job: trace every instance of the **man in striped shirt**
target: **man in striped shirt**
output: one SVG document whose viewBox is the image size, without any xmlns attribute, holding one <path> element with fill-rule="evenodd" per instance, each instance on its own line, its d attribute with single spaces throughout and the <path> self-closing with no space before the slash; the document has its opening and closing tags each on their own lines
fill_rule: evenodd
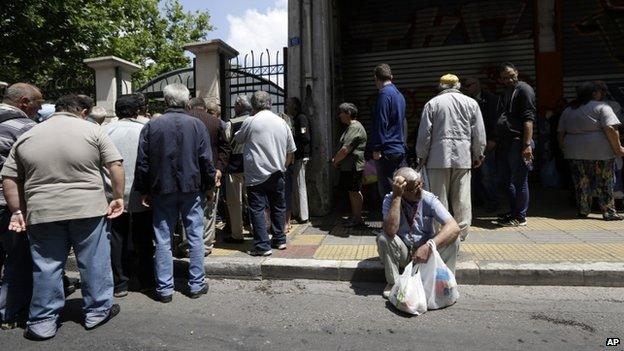
<svg viewBox="0 0 624 351">
<path fill-rule="evenodd" d="M 26 234 L 18 234 L 8 230 L 11 213 L 8 209 L 0 184 L 0 242 L 6 258 L 3 282 L 0 288 L 0 320 L 2 324 L 2 329 L 8 329 L 15 326 L 15 320 L 19 312 L 28 307 L 32 290 L 32 263 Z M 15 141 L 24 133 L 36 125 L 34 119 L 43 102 L 42 93 L 37 87 L 23 83 L 16 83 L 7 88 L 3 100 L 0 104 L 0 169 L 3 165 Z"/>
</svg>

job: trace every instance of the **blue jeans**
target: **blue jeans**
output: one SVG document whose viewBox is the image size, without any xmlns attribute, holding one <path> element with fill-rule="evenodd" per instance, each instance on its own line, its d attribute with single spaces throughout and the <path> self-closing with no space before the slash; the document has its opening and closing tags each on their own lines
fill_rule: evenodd
<svg viewBox="0 0 624 351">
<path fill-rule="evenodd" d="M 522 155 L 523 143 L 521 139 L 514 139 L 510 142 L 497 145 L 497 159 L 499 175 L 502 185 L 506 187 L 510 206 L 510 214 L 516 219 L 521 221 L 525 219 L 529 205 L 529 194 L 528 179 L 529 167 L 525 162 Z"/>
<path fill-rule="evenodd" d="M 203 195 L 199 192 L 193 193 L 178 193 L 158 195 L 153 196 L 153 222 L 155 237 L 155 256 L 156 292 L 162 297 L 172 295 L 174 291 L 172 240 L 177 220 L 180 214 L 185 228 L 189 247 L 190 262 L 189 267 L 189 279 L 188 283 L 190 293 L 197 293 L 205 287 L 204 253 L 203 233 L 204 229 L 204 211 L 202 207 Z"/>
<path fill-rule="evenodd" d="M 380 193 L 382 200 L 386 195 L 392 191 L 393 177 L 396 170 L 407 165 L 405 158 L 405 154 L 387 155 L 382 153 L 382 157 L 377 161 L 378 189 Z"/>
<path fill-rule="evenodd" d="M 2 284 L 0 287 L 0 321 L 14 321 L 20 311 L 27 308 L 30 302 L 32 291 L 32 262 L 27 234 L 23 233 L 17 233 L 7 230 L 11 215 L 10 211 L 5 207 L 0 207 L 0 238 L 3 250 L 7 254 L 4 269 L 4 276 Z"/>
<path fill-rule="evenodd" d="M 105 318 L 113 304 L 113 280 L 110 257 L 110 222 L 104 217 L 89 218 L 59 221 L 32 225 L 28 227 L 28 236 L 33 263 L 33 291 L 28 322 L 28 328 L 37 335 L 44 336 L 53 336 L 56 332 L 56 328 L 58 316 L 65 303 L 62 274 L 71 245 L 74 249 L 82 282 L 81 287 L 86 325 L 93 325 Z"/>
<path fill-rule="evenodd" d="M 273 247 L 286 243 L 286 237 L 284 233 L 284 225 L 286 208 L 285 201 L 285 181 L 283 172 L 276 172 L 269 177 L 265 182 L 258 185 L 246 187 L 247 193 L 249 212 L 253 230 L 253 240 L 252 244 L 254 248 L 259 251 L 267 251 L 271 249 L 271 245 L 265 222 L 265 210 L 268 206 L 270 210 L 271 227 Z"/>
</svg>

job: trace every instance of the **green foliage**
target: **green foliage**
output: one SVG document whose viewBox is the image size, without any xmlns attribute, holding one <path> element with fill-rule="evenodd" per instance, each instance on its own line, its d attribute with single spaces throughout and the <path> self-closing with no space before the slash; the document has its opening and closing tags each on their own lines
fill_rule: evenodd
<svg viewBox="0 0 624 351">
<path fill-rule="evenodd" d="M 209 13 L 198 11 L 194 13 L 186 12 L 178 0 L 167 0 L 162 4 L 157 0 L 20 0 L 4 2 L 0 9 L 0 80 L 10 82 L 30 82 L 48 90 L 93 87 L 93 72 L 81 61 L 86 58 L 113 55 L 141 65 L 143 68 L 134 75 L 133 86 L 138 87 L 157 75 L 178 68 L 189 67 L 190 61 L 183 53 L 182 44 L 205 40 L 208 32 L 212 30 Z"/>
</svg>

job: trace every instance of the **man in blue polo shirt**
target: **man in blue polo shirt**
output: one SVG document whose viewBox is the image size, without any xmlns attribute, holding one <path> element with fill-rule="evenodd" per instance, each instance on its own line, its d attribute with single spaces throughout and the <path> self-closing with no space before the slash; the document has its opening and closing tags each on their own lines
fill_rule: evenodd
<svg viewBox="0 0 624 351">
<path fill-rule="evenodd" d="M 392 82 L 393 77 L 389 65 L 385 64 L 379 64 L 374 71 L 375 86 L 380 90 L 373 112 L 372 130 L 370 137 L 369 149 L 373 152 L 373 159 L 377 161 L 380 186 L 379 190 L 382 197 L 392 190 L 392 178 L 394 173 L 398 168 L 406 165 L 405 155 L 406 151 L 405 140 L 405 130 L 406 122 L 405 118 L 406 104 L 403 96 Z"/>
</svg>

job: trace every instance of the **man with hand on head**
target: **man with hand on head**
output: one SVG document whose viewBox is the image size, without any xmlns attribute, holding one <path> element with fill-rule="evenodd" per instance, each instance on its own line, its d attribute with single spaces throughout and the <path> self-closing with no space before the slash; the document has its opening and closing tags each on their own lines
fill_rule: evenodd
<svg viewBox="0 0 624 351">
<path fill-rule="evenodd" d="M 422 189 L 422 180 L 419 172 L 409 167 L 402 167 L 395 172 L 392 192 L 386 195 L 382 205 L 383 223 L 383 232 L 377 236 L 377 246 L 380 259 L 384 267 L 387 284 L 383 292 L 384 298 L 388 298 L 391 290 L 399 276 L 399 269 L 406 266 L 411 260 L 417 263 L 422 263 L 427 261 L 432 250 L 426 241 L 433 240 L 438 248 L 441 257 L 449 268 L 454 272 L 459 245 L 458 237 L 460 229 L 457 223 L 436 196 L 429 192 Z M 441 224 L 441 229 L 436 233 L 434 229 L 434 220 Z"/>
</svg>

